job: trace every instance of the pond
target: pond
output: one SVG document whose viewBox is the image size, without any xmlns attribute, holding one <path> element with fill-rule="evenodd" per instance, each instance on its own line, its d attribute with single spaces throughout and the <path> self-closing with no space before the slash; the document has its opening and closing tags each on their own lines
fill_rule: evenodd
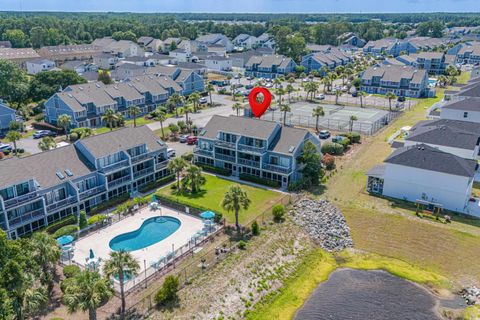
<svg viewBox="0 0 480 320">
<path fill-rule="evenodd" d="M 434 310 L 437 303 L 437 299 L 425 289 L 413 283 L 379 270 L 370 271 L 346 269 L 339 269 L 332 273 L 327 281 L 319 285 L 295 316 L 295 320 L 306 320 L 329 319 L 341 320 L 346 319 L 361 319 L 378 320 L 382 319 L 397 320 L 409 319 L 414 320 L 432 320 L 441 319 Z"/>
</svg>

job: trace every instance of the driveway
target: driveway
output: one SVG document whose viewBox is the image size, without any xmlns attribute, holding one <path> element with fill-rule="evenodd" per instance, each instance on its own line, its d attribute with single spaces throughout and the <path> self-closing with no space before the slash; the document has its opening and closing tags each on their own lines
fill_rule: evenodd
<svg viewBox="0 0 480 320">
<path fill-rule="evenodd" d="M 41 139 L 35 139 L 34 140 L 32 136 L 17 141 L 17 147 L 21 149 L 24 149 L 26 153 L 33 154 L 43 152 L 39 149 L 38 144 L 40 140 Z"/>
<path fill-rule="evenodd" d="M 176 154 L 177 157 L 189 152 L 193 152 L 195 145 L 188 145 L 187 143 L 173 142 L 167 142 L 168 149 L 169 148 L 171 148 L 175 150 Z"/>
</svg>

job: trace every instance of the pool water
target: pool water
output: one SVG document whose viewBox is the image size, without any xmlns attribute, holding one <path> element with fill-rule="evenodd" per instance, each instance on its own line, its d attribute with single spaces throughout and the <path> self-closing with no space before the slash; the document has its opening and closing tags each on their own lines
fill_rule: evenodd
<svg viewBox="0 0 480 320">
<path fill-rule="evenodd" d="M 123 250 L 126 251 L 133 251 L 142 249 L 164 240 L 180 228 L 181 222 L 177 218 L 166 216 L 160 216 L 147 219 L 143 223 L 137 230 L 119 235 L 115 237 L 110 241 L 109 245 L 112 250 L 117 251 Z"/>
</svg>

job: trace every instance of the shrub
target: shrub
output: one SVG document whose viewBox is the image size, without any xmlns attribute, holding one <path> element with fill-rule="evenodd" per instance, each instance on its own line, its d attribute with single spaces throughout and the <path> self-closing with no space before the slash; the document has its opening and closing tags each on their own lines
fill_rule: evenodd
<svg viewBox="0 0 480 320">
<path fill-rule="evenodd" d="M 90 215 L 94 215 L 107 209 L 118 205 L 119 204 L 124 202 L 129 199 L 130 195 L 128 193 L 124 193 L 124 194 L 118 196 L 110 199 L 110 200 L 103 202 L 99 205 L 91 209 L 90 214 Z"/>
<path fill-rule="evenodd" d="M 328 142 L 324 142 L 326 143 L 322 144 L 321 151 L 324 154 L 340 155 L 343 153 L 344 149 L 343 145 L 336 143 Z"/>
<path fill-rule="evenodd" d="M 17 153 L 22 154 L 26 151 L 22 148 L 17 148 L 16 151 Z"/>
<path fill-rule="evenodd" d="M 289 183 L 288 187 L 288 191 L 291 192 L 299 191 L 301 190 L 303 186 L 303 182 L 301 181 L 297 181 Z"/>
<path fill-rule="evenodd" d="M 5 156 L 6 155 L 2 152 L 0 152 L 0 160 L 4 158 Z"/>
<path fill-rule="evenodd" d="M 260 184 L 271 187 L 275 188 L 279 188 L 281 185 L 282 184 L 278 181 L 272 180 L 268 180 L 260 177 L 242 173 L 238 177 L 242 180 L 249 181 L 255 183 Z"/>
<path fill-rule="evenodd" d="M 253 222 L 251 226 L 252 232 L 253 235 L 258 236 L 260 233 L 260 229 L 258 224 L 256 220 L 254 221 Z"/>
<path fill-rule="evenodd" d="M 350 144 L 357 143 L 359 143 L 361 139 L 361 137 L 359 133 L 353 132 L 351 132 L 347 133 L 343 133 L 339 135 L 348 138 L 350 140 Z"/>
<path fill-rule="evenodd" d="M 78 226 L 74 225 L 67 225 L 58 229 L 53 235 L 54 238 L 57 238 L 66 235 L 75 235 L 79 230 Z"/>
<path fill-rule="evenodd" d="M 63 128 L 60 128 L 48 123 L 44 122 L 33 122 L 32 125 L 33 128 L 37 130 L 49 130 L 57 133 L 58 134 L 62 133 L 64 131 Z"/>
<path fill-rule="evenodd" d="M 158 291 L 155 296 L 155 300 L 156 304 L 160 305 L 164 305 L 177 299 L 177 293 L 179 286 L 179 278 L 172 275 L 170 275 L 166 277 L 164 282 L 162 286 Z"/>
<path fill-rule="evenodd" d="M 88 223 L 85 211 L 80 211 L 79 216 L 79 226 L 81 230 L 87 227 L 88 225 Z"/>
<path fill-rule="evenodd" d="M 338 143 L 343 146 L 344 150 L 346 150 L 351 143 L 350 144 L 350 139 L 346 137 L 345 137 Z"/>
<path fill-rule="evenodd" d="M 248 244 L 244 241 L 242 240 L 238 242 L 238 248 L 241 250 L 245 250 L 247 245 Z"/>
<path fill-rule="evenodd" d="M 195 164 L 200 167 L 205 171 L 217 174 L 228 176 L 230 176 L 232 173 L 230 169 L 216 167 L 204 164 L 198 163 Z"/>
<path fill-rule="evenodd" d="M 70 216 L 51 224 L 46 227 L 45 230 L 47 233 L 52 234 L 54 233 L 61 228 L 65 226 L 71 225 L 77 223 L 75 215 L 70 215 Z"/>
<path fill-rule="evenodd" d="M 76 279 L 72 278 L 67 278 L 62 281 L 61 280 L 60 286 L 60 290 L 61 288 L 62 293 L 65 293 L 66 289 L 73 284 L 75 284 Z"/>
<path fill-rule="evenodd" d="M 144 193 L 159 187 L 168 183 L 175 180 L 175 174 L 171 174 L 166 176 L 165 176 L 153 182 L 148 183 L 138 188 L 141 193 Z"/>
<path fill-rule="evenodd" d="M 214 222 L 217 223 L 223 222 L 222 221 L 223 219 L 223 215 L 221 213 L 215 212 Z"/>
<path fill-rule="evenodd" d="M 180 157 L 189 162 L 191 162 L 193 158 L 193 152 L 188 152 L 184 154 Z"/>
<path fill-rule="evenodd" d="M 279 222 L 284 221 L 285 217 L 284 218 L 285 214 L 286 211 L 284 205 L 280 204 L 276 204 L 272 209 L 272 213 L 274 220 L 274 221 Z"/>
<path fill-rule="evenodd" d="M 328 171 L 334 169 L 335 165 L 335 160 L 334 156 L 333 156 L 329 154 L 324 154 L 322 158 L 322 163 Z"/>
<path fill-rule="evenodd" d="M 75 265 L 68 265 L 63 268 L 63 274 L 66 278 L 70 278 L 74 277 L 81 272 L 81 270 L 79 266 Z"/>
<path fill-rule="evenodd" d="M 73 142 L 77 141 L 79 137 L 78 133 L 74 132 L 72 132 L 71 134 L 70 132 L 69 139 L 72 143 Z"/>
<path fill-rule="evenodd" d="M 93 216 L 88 219 L 88 225 L 92 225 L 98 223 L 107 219 L 108 217 L 106 215 L 102 214 L 98 214 Z"/>
</svg>

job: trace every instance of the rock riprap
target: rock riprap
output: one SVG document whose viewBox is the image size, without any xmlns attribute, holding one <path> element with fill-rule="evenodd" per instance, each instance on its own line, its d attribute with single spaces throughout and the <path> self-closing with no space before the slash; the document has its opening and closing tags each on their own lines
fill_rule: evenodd
<svg viewBox="0 0 480 320">
<path fill-rule="evenodd" d="M 295 222 L 302 227 L 317 244 L 322 248 L 328 251 L 339 251 L 353 246 L 353 242 L 350 234 L 350 230 L 348 226 L 341 210 L 326 200 L 314 200 L 307 198 L 303 198 L 294 203 L 293 207 L 289 212 Z"/>
</svg>

